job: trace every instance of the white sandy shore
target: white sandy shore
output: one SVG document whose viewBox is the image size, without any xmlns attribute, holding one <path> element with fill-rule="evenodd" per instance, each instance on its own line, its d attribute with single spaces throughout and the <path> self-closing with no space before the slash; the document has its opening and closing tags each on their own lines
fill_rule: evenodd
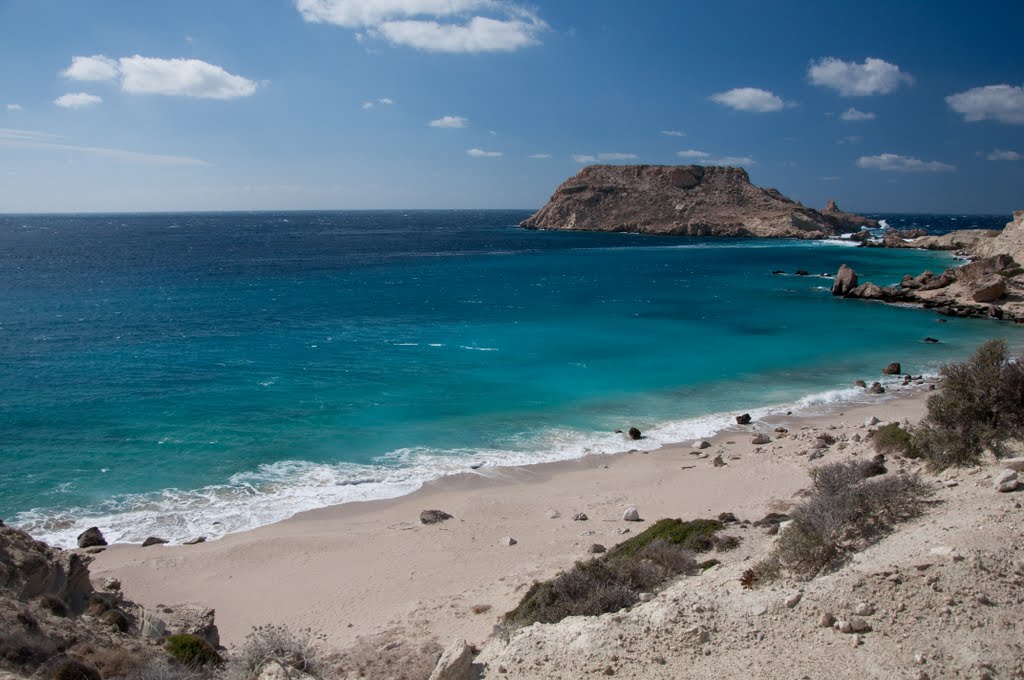
<svg viewBox="0 0 1024 680">
<path fill-rule="evenodd" d="M 786 509 L 794 493 L 807 485 L 810 466 L 871 452 L 866 444 L 833 445 L 820 461 L 808 462 L 810 431 L 833 427 L 836 438 L 866 432 L 863 423 L 869 417 L 917 422 L 924 413 L 926 392 L 919 389 L 884 395 L 874 405 L 838 406 L 831 415 L 777 416 L 742 427 L 737 425 L 711 439 L 707 458 L 698 458 L 688 443 L 663 447 L 655 452 L 589 456 L 578 460 L 516 468 L 491 468 L 438 480 L 407 496 L 391 500 L 347 504 L 303 513 L 289 520 L 200 545 L 171 547 L 114 546 L 98 555 L 92 569 L 95 576 L 120 578 L 127 597 L 145 606 L 186 602 L 214 608 L 224 644 L 238 644 L 253 625 L 274 622 L 325 633 L 329 645 L 341 649 L 363 636 L 398 628 L 414 639 L 434 637 L 443 643 L 460 636 L 479 645 L 489 636 L 500 614 L 512 608 L 532 581 L 549 577 L 583 557 L 594 542 L 609 546 L 624 539 L 619 530 L 639 531 L 660 517 L 710 517 L 726 511 L 755 520 L 768 511 Z M 761 448 L 751 445 L 751 431 L 769 432 L 781 424 L 791 432 Z M 428 527 L 418 522 L 421 509 L 445 509 L 455 519 Z M 627 505 L 637 505 L 644 523 L 622 522 L 622 512 Z M 723 452 L 725 467 L 711 465 L 717 452 Z M 474 605 L 490 605 L 488 612 L 473 614 Z M 588 514 L 589 521 L 572 521 L 579 511 Z M 503 545 L 503 537 L 515 537 L 517 545 Z"/>
</svg>

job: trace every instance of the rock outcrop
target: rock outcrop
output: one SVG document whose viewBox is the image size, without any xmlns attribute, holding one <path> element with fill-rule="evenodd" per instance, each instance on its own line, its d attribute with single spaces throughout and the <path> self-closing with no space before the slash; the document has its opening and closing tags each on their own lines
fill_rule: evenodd
<svg viewBox="0 0 1024 680">
<path fill-rule="evenodd" d="M 819 239 L 859 230 L 861 226 L 878 226 L 874 220 L 839 211 L 833 200 L 824 212 L 808 208 L 786 197 L 776 190 L 755 187 L 743 168 L 727 167 L 634 165 L 630 166 L 593 165 L 584 168 L 557 189 L 546 206 L 520 224 L 525 228 L 540 229 L 628 232 L 698 236 L 759 237 Z"/>
<path fill-rule="evenodd" d="M 848 288 L 850 280 L 856 281 L 856 274 L 844 265 L 837 274 L 832 293 L 847 298 L 917 304 L 950 316 L 988 317 L 1024 322 L 1024 280 L 1024 271 L 1010 255 L 1002 254 L 983 258 L 962 266 L 948 269 L 938 276 L 930 271 L 905 276 L 899 286 L 882 287 L 870 282 Z"/>
</svg>

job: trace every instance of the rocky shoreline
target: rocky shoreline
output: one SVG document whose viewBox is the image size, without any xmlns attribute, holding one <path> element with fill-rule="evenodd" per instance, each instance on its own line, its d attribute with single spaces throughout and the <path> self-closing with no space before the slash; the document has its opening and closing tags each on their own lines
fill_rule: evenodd
<svg viewBox="0 0 1024 680">
<path fill-rule="evenodd" d="M 918 305 L 946 316 L 988 318 L 1024 323 L 1024 268 L 1020 263 L 1024 258 L 1024 211 L 1017 211 L 1002 233 L 979 230 L 960 231 L 940 236 L 921 236 L 907 241 L 899 235 L 887 234 L 881 245 L 899 248 L 922 248 L 934 250 L 953 250 L 974 261 L 938 274 L 928 271 L 904 276 L 899 285 L 883 287 L 870 282 L 860 283 L 857 273 L 843 264 L 835 278 L 832 294 L 846 298 Z"/>
</svg>

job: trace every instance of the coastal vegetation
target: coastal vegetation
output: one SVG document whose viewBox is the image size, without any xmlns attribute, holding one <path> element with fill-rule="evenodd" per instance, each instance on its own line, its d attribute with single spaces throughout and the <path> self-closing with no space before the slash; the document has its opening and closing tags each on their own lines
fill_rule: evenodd
<svg viewBox="0 0 1024 680">
<path fill-rule="evenodd" d="M 661 519 L 644 531 L 612 548 L 606 556 L 576 562 L 574 566 L 549 580 L 534 583 L 516 607 L 505 615 L 504 622 L 508 628 L 519 628 L 536 622 L 555 623 L 569 616 L 594 616 L 618 611 L 643 600 L 645 593 L 657 588 L 676 576 L 694 574 L 715 562 L 697 563 L 693 554 L 707 552 L 716 546 L 716 534 L 725 527 L 719 520 L 700 519 L 691 521 L 676 519 Z M 728 549 L 735 547 L 735 541 L 722 544 Z"/>
<path fill-rule="evenodd" d="M 1011 357 L 1006 340 L 994 339 L 983 343 L 968 361 L 946 365 L 940 370 L 943 380 L 943 390 L 929 398 L 927 415 L 915 433 L 914 445 L 933 469 L 941 470 L 954 466 L 976 465 L 981 461 L 984 451 L 989 450 L 998 458 L 1008 454 L 1007 443 L 1024 438 L 1024 367 L 1019 360 Z"/>
</svg>

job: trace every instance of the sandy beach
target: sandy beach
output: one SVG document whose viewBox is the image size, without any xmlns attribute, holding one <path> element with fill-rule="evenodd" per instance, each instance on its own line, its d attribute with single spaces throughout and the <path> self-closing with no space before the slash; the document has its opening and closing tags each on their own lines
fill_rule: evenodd
<svg viewBox="0 0 1024 680">
<path fill-rule="evenodd" d="M 549 577 L 584 557 L 595 542 L 609 547 L 661 517 L 699 518 L 730 512 L 748 520 L 788 508 L 795 493 L 809 484 L 808 469 L 819 464 L 874 453 L 864 441 L 866 418 L 917 422 L 924 413 L 927 387 L 917 386 L 880 395 L 873 404 L 835 405 L 829 413 L 782 415 L 731 427 L 708 440 L 711 446 L 699 452 L 686 442 L 653 451 L 590 456 L 575 460 L 517 468 L 487 468 L 434 481 L 412 494 L 393 500 L 346 504 L 303 513 L 283 522 L 193 546 L 113 546 L 95 557 L 93 575 L 121 579 L 125 596 L 147 607 L 182 602 L 214 608 L 223 643 L 237 645 L 253 626 L 274 622 L 325 634 L 328 647 L 342 649 L 363 637 L 386 632 L 411 639 L 486 641 L 502 613 L 512 608 L 532 581 Z M 826 430 L 838 440 L 815 462 L 807 454 L 815 433 Z M 432 526 L 419 523 L 420 511 L 437 508 L 453 515 L 452 519 Z M 637 505 L 643 522 L 623 522 L 623 509 Z M 752 433 L 767 432 L 773 441 L 760 447 L 751 444 Z M 573 521 L 576 513 L 586 513 L 587 521 Z M 720 453 L 725 466 L 713 464 Z"/>
</svg>

